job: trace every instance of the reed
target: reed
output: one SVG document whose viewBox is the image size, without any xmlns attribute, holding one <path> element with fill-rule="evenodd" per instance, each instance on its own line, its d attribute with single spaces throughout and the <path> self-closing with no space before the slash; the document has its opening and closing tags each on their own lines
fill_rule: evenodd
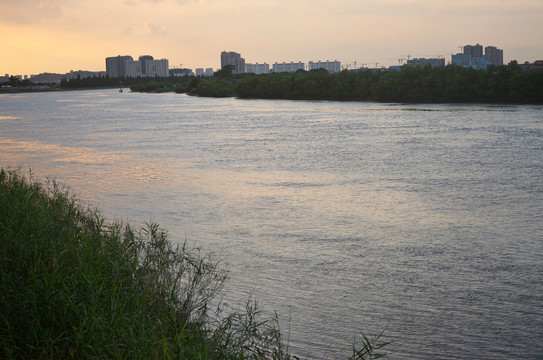
<svg viewBox="0 0 543 360">
<path fill-rule="evenodd" d="M 44 184 L 34 180 L 32 174 L 25 176 L 19 171 L 1 169 L 0 174 L 0 359 L 109 359 L 292 359 L 282 338 L 277 317 L 264 318 L 255 300 L 249 300 L 242 311 L 227 310 L 219 300 L 227 274 L 213 257 L 187 245 L 174 246 L 169 240 L 166 232 L 154 223 L 148 223 L 139 229 L 117 222 L 110 224 L 95 210 L 84 206 L 63 187 L 53 180 Z M 356 359 L 371 358 L 360 352 Z"/>
</svg>

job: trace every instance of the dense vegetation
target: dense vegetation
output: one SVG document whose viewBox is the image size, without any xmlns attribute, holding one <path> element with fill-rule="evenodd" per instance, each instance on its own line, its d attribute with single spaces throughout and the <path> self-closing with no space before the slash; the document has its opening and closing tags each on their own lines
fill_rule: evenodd
<svg viewBox="0 0 543 360">
<path fill-rule="evenodd" d="M 5 85 L 15 87 L 22 87 L 35 85 L 28 79 L 23 79 L 25 80 L 20 79 L 15 76 L 10 76 L 7 81 L 0 83 L 0 85 Z"/>
<path fill-rule="evenodd" d="M 165 232 L 155 224 L 148 224 L 138 231 L 118 223 L 108 224 L 97 211 L 86 208 L 54 181 L 44 185 L 15 171 L 2 170 L 0 175 L 0 358 L 9 359 L 289 359 L 288 345 L 283 344 L 277 318 L 264 319 L 254 300 L 249 300 L 242 311 L 231 311 L 218 301 L 226 275 L 213 258 L 185 245 L 173 247 Z M 353 346 L 351 359 L 370 359 L 380 357 L 377 351 L 387 344 L 378 342 L 379 336 L 370 337 L 362 336 L 357 346 Z"/>
<path fill-rule="evenodd" d="M 285 73 L 277 73 L 264 75 L 246 74 L 234 76 L 226 79 L 217 77 L 196 79 L 186 86 L 177 88 L 176 91 L 202 96 L 234 96 L 245 98 L 312 100 L 363 101 L 422 103 L 520 103 L 543 104 L 543 71 L 523 71 L 514 63 L 509 65 L 481 70 L 470 69 L 452 65 L 440 68 L 403 66 L 400 70 L 387 71 L 381 70 L 368 70 L 356 72 L 344 71 L 334 74 L 321 70 L 307 72 L 301 71 L 293 74 Z"/>
</svg>

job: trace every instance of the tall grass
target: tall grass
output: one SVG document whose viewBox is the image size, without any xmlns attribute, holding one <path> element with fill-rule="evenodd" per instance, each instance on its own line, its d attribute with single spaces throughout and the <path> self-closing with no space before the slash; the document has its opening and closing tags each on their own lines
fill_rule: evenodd
<svg viewBox="0 0 543 360">
<path fill-rule="evenodd" d="M 287 347 L 282 339 L 277 317 L 264 318 L 255 300 L 248 300 L 245 310 L 226 312 L 218 300 L 227 276 L 215 259 L 196 248 L 190 248 L 185 244 L 174 247 L 158 224 L 150 223 L 137 230 L 120 223 L 107 224 L 98 211 L 84 207 L 64 188 L 54 181 L 43 184 L 17 171 L 1 169 L 0 174 L 0 358 L 5 359 L 249 359 L 291 359 Z M 353 359 L 367 359 L 367 351 L 362 347 L 359 352 L 353 347 Z"/>
</svg>

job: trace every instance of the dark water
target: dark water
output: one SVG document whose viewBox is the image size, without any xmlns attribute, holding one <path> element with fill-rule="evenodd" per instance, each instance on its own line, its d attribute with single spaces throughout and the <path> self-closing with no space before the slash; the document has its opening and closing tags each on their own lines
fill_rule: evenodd
<svg viewBox="0 0 543 360">
<path fill-rule="evenodd" d="M 543 106 L 433 105 L 272 101 L 196 98 L 173 94 L 135 94 L 107 90 L 34 94 L 0 95 L 0 166 L 31 168 L 38 177 L 49 175 L 69 185 L 84 200 L 100 208 L 108 218 L 119 218 L 138 223 L 153 219 L 169 230 L 172 240 L 193 243 L 215 253 L 231 273 L 227 300 L 235 304 L 253 294 L 267 311 L 277 310 L 291 348 L 296 355 L 323 358 L 345 358 L 357 332 L 374 333 L 387 327 L 383 340 L 394 342 L 386 348 L 390 359 L 543 359 Z"/>
</svg>

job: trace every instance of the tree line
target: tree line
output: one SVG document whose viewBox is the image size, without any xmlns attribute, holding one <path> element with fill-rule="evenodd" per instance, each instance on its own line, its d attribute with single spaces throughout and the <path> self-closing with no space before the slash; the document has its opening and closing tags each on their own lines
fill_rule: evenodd
<svg viewBox="0 0 543 360">
<path fill-rule="evenodd" d="M 276 73 L 260 75 L 252 74 L 232 74 L 232 67 L 226 67 L 214 73 L 214 77 L 197 77 L 191 76 L 159 78 L 124 78 L 96 77 L 62 80 L 60 88 L 114 87 L 118 86 L 129 87 L 132 91 L 149 92 L 174 92 L 200 96 L 303 100 L 364 101 L 419 103 L 510 103 L 543 104 L 543 71 L 538 70 L 524 71 L 513 61 L 509 65 L 497 67 L 492 66 L 485 70 L 479 70 L 452 65 L 441 67 L 415 67 L 405 66 L 397 70 L 378 70 L 344 71 L 337 73 L 329 73 L 325 70 L 301 71 L 294 73 Z"/>
<path fill-rule="evenodd" d="M 329 73 L 325 70 L 301 71 L 294 73 L 276 73 L 263 75 L 245 74 L 208 78 L 195 78 L 189 83 L 175 90 L 201 96 L 234 96 L 244 98 L 307 100 L 362 101 L 421 103 L 520 103 L 543 104 L 543 71 L 534 70 L 525 72 L 514 62 L 508 65 L 479 70 L 452 65 L 436 68 L 430 66 L 422 67 L 411 67 L 405 66 L 398 70 L 389 71 L 381 70 L 343 71 L 339 73 Z"/>
</svg>

